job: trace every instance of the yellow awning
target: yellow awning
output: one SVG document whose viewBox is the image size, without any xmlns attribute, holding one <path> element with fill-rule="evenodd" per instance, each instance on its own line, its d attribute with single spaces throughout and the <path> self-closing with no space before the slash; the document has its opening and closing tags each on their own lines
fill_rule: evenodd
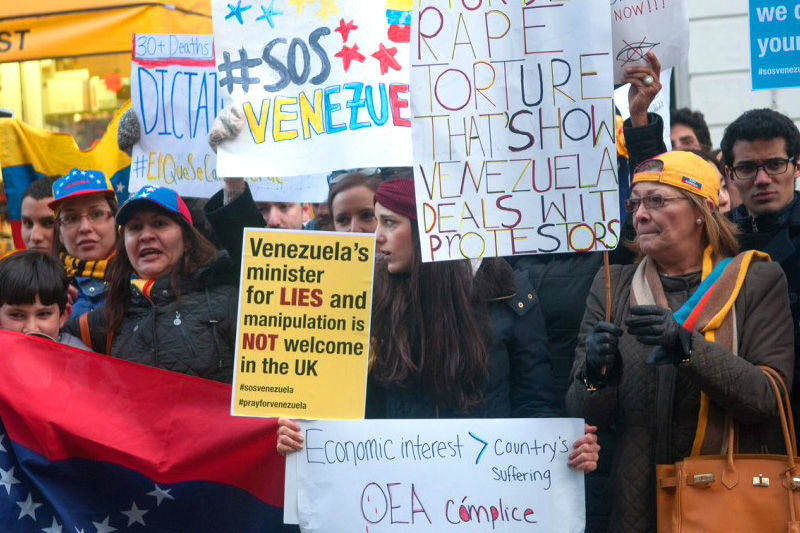
<svg viewBox="0 0 800 533">
<path fill-rule="evenodd" d="M 105 0 L 5 0 L 0 3 L 0 63 L 16 61 L 122 52 L 131 53 L 133 33 L 175 33 L 208 34 L 212 32 L 210 0 L 174 0 L 170 2 Z"/>
</svg>

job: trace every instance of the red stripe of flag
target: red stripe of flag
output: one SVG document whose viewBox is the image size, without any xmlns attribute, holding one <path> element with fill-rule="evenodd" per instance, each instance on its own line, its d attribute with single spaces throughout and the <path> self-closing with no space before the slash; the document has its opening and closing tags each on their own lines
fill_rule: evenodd
<svg viewBox="0 0 800 533">
<path fill-rule="evenodd" d="M 10 223 L 12 232 L 12 236 L 14 245 L 17 249 L 24 249 L 25 247 L 24 242 L 22 238 L 21 231 L 21 220 L 11 220 Z"/>
<path fill-rule="evenodd" d="M 276 423 L 274 419 L 252 419 L 230 416 L 231 386 L 138 364 L 65 346 L 51 341 L 0 330 L 0 416 L 10 439 L 52 460 L 79 458 L 116 464 L 136 471 L 159 483 L 174 483 L 186 481 L 212 481 L 240 488 L 272 506 L 282 507 L 284 461 L 276 452 Z"/>
<path fill-rule="evenodd" d="M 408 25 L 390 25 L 388 29 L 388 39 L 393 42 L 398 43 L 410 43 L 410 35 L 411 27 Z"/>
</svg>

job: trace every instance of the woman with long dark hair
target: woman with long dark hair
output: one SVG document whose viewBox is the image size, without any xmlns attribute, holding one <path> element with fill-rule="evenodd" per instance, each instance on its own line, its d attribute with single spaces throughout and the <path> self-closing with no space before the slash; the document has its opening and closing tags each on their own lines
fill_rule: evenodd
<svg viewBox="0 0 800 533">
<path fill-rule="evenodd" d="M 70 332 L 81 337 L 94 350 L 148 365 L 224 382 L 231 382 L 237 301 L 233 268 L 227 256 L 217 254 L 215 247 L 193 227 L 191 215 L 183 200 L 172 189 L 147 186 L 130 198 L 120 209 L 116 219 L 120 227 L 121 237 L 109 266 L 106 308 L 94 311 L 77 320 L 73 319 L 67 327 Z"/>
<path fill-rule="evenodd" d="M 483 260 L 475 273 L 473 264 L 466 260 L 422 264 L 417 231 L 413 180 L 398 179 L 382 183 L 375 196 L 377 246 L 381 256 L 376 267 L 372 325 L 373 334 L 366 411 L 366 418 L 493 418 L 554 416 L 557 411 L 552 371 L 546 345 L 543 321 L 536 297 L 524 275 L 516 275 L 503 259 Z M 599 450 L 593 428 L 587 428 L 587 434 L 576 443 L 569 460 L 572 467 L 587 472 L 595 469 Z M 303 448 L 298 424 L 283 417 L 279 422 L 278 452 L 287 453 Z"/>
</svg>

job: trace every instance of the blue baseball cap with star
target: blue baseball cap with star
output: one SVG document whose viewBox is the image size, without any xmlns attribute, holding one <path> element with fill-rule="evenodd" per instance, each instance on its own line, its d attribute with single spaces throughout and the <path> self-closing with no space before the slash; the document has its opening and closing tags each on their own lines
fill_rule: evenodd
<svg viewBox="0 0 800 533">
<path fill-rule="evenodd" d="M 60 178 L 54 182 L 52 190 L 54 199 L 47 204 L 51 209 L 55 209 L 59 204 L 68 199 L 84 195 L 101 193 L 113 196 L 115 195 L 114 189 L 110 179 L 105 176 L 103 172 L 92 170 L 82 170 L 74 168 L 66 175 Z"/>
<path fill-rule="evenodd" d="M 136 210 L 144 205 L 150 204 L 180 216 L 191 226 L 193 226 L 193 221 L 189 210 L 182 198 L 172 189 L 165 187 L 157 187 L 149 185 L 142 188 L 123 203 L 116 216 L 117 224 L 121 226 L 127 223 Z"/>
</svg>

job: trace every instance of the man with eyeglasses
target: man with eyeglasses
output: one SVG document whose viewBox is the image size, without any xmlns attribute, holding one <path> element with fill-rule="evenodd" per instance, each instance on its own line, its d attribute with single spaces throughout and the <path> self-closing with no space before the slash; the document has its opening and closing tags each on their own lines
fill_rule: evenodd
<svg viewBox="0 0 800 533">
<path fill-rule="evenodd" d="M 769 109 L 755 109 L 743 114 L 725 130 L 721 146 L 727 176 L 733 186 L 739 191 L 743 204 L 729 214 L 740 230 L 739 240 L 743 250 L 755 249 L 768 253 L 774 262 L 781 264 L 788 282 L 789 297 L 795 332 L 795 351 L 796 357 L 792 406 L 797 414 L 800 410 L 800 367 L 797 362 L 800 349 L 800 201 L 794 185 L 800 173 L 800 132 L 792 120 L 780 113 Z"/>
</svg>

